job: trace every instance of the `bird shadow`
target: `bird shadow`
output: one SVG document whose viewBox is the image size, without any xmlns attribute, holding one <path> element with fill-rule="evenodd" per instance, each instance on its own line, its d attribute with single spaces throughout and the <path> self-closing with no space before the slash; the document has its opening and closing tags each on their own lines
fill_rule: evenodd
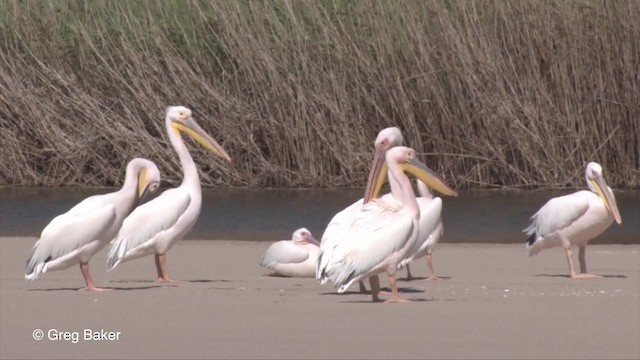
<svg viewBox="0 0 640 360">
<path fill-rule="evenodd" d="M 562 278 L 571 278 L 570 275 L 564 274 L 536 274 L 535 277 L 543 277 Z M 627 276 L 625 275 L 598 275 L 604 278 L 627 278 Z M 596 279 L 598 278 L 593 278 Z"/>
<path fill-rule="evenodd" d="M 180 280 L 176 280 L 173 282 L 161 283 L 154 280 L 143 279 L 145 280 L 129 279 L 131 280 L 126 280 L 110 281 L 110 283 L 122 284 L 131 283 L 151 283 L 158 284 L 158 286 L 177 285 L 184 283 L 204 283 L 225 282 L 231 282 L 231 280 L 221 279 L 211 280 L 213 279 L 202 279 Z"/>
<path fill-rule="evenodd" d="M 414 276 L 410 278 L 404 277 L 406 278 L 399 278 L 398 281 L 409 282 L 409 281 L 422 280 L 428 280 L 428 277 L 424 276 L 425 277 L 418 277 Z M 438 276 L 438 280 L 448 280 L 452 278 L 449 276 Z M 436 280 L 429 280 L 432 281 L 438 281 Z"/>
<path fill-rule="evenodd" d="M 376 302 L 369 300 L 351 300 L 339 301 L 342 303 L 353 303 L 374 304 L 385 304 L 387 299 L 380 299 L 382 300 Z M 404 300 L 408 300 L 410 301 L 406 304 L 416 303 L 427 302 L 436 301 L 435 299 L 431 299 L 420 298 L 416 299 L 402 299 Z"/>
<path fill-rule="evenodd" d="M 94 291 L 83 291 L 82 288 L 72 287 L 66 287 L 62 288 L 46 288 L 32 289 L 28 289 L 28 291 L 70 291 L 85 292 L 89 294 L 94 294 L 99 293 Z M 140 290 L 145 290 L 149 289 L 162 287 L 162 285 L 153 285 L 149 286 L 125 287 L 108 287 L 104 289 L 111 290 L 123 291 Z M 109 292 L 108 290 L 103 292 Z"/>
<path fill-rule="evenodd" d="M 334 292 L 328 292 L 320 293 L 320 295 L 334 295 L 338 296 L 355 295 L 371 295 L 370 291 L 363 292 L 357 291 L 346 291 L 342 293 Z M 398 293 L 423 293 L 426 291 L 422 290 L 413 288 L 398 288 Z M 385 287 L 380 289 L 383 292 L 391 294 L 391 289 Z"/>
</svg>

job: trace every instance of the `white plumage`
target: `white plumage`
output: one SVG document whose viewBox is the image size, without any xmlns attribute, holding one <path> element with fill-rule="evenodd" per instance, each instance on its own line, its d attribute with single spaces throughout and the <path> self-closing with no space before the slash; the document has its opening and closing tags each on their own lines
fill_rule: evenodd
<svg viewBox="0 0 640 360">
<path fill-rule="evenodd" d="M 434 197 L 426 184 L 420 180 L 416 180 L 418 191 L 421 196 L 416 199 L 421 212 L 419 242 L 418 240 L 419 247 L 415 254 L 411 257 L 411 261 L 425 256 L 427 261 L 428 279 L 433 280 L 438 279 L 433 269 L 432 258 L 432 254 L 444 232 L 444 227 L 441 219 L 442 205 L 442 200 L 438 197 Z M 430 221 L 433 220 L 430 216 L 437 218 L 438 222 L 435 229 L 431 232 L 427 233 L 430 229 Z M 433 202 L 439 202 L 436 208 L 432 209 L 432 213 L 425 211 Z M 412 280 L 409 264 L 407 264 L 407 278 Z"/>
<path fill-rule="evenodd" d="M 165 121 L 167 133 L 171 142 L 179 157 L 184 176 L 182 183 L 179 187 L 167 190 L 162 195 L 138 208 L 125 220 L 121 229 L 112 245 L 108 255 L 107 264 L 107 269 L 111 270 L 121 263 L 147 255 L 155 254 L 156 269 L 158 274 L 157 281 L 164 282 L 169 282 L 173 281 L 169 275 L 166 266 L 166 252 L 178 241 L 192 229 L 200 215 L 202 198 L 200 182 L 197 169 L 181 137 L 181 132 L 189 135 L 210 151 L 229 162 L 230 158 L 223 148 L 200 127 L 193 118 L 191 110 L 182 106 L 168 107 Z"/>
<path fill-rule="evenodd" d="M 112 240 L 120 228 L 124 219 L 146 194 L 156 190 L 160 182 L 160 172 L 154 163 L 145 159 L 137 158 L 130 161 L 127 167 L 125 181 L 121 189 L 116 192 L 88 197 L 63 214 L 56 217 L 44 228 L 39 239 L 34 246 L 30 257 L 27 261 L 27 267 L 25 277 L 30 280 L 35 280 L 41 274 L 51 271 L 65 269 L 76 264 L 80 264 L 88 290 L 101 290 L 93 284 L 88 268 L 88 260 Z"/>
<path fill-rule="evenodd" d="M 265 252 L 262 258 L 260 265 L 266 267 L 270 270 L 270 275 L 288 277 L 314 277 L 315 275 L 319 253 L 319 243 L 306 228 L 301 228 L 292 233 L 292 240 L 284 240 L 273 243 Z"/>
<path fill-rule="evenodd" d="M 400 146 L 387 150 L 386 159 L 392 192 L 397 194 L 402 204 L 399 208 L 395 208 L 386 203 L 381 204 L 376 200 L 366 204 L 356 211 L 348 226 L 341 224 L 341 234 L 326 247 L 322 249 L 318 265 L 317 277 L 321 282 L 330 281 L 337 287 L 339 292 L 343 292 L 355 281 L 365 279 L 384 271 L 388 274 L 393 294 L 392 302 L 399 302 L 395 277 L 395 272 L 410 256 L 418 238 L 420 213 L 410 182 L 403 171 L 410 171 L 424 180 L 433 182 L 435 174 L 415 158 L 415 152 L 411 149 Z M 431 228 L 425 230 L 431 233 L 437 225 L 438 218 L 431 216 Z M 438 202 L 433 202 L 431 208 L 438 208 Z M 369 191 L 369 185 L 365 194 L 374 193 Z M 401 164 L 409 166 L 404 168 Z"/>
<path fill-rule="evenodd" d="M 544 249 L 557 246 L 565 248 L 571 278 L 587 278 L 596 276 L 587 272 L 585 255 L 587 242 L 603 233 L 615 220 L 618 224 L 622 222 L 613 193 L 604 180 L 601 165 L 591 161 L 586 167 L 585 174 L 586 181 L 590 191 L 582 190 L 571 194 L 550 199 L 542 208 L 531 217 L 532 222 L 524 231 L 528 236 L 526 246 L 530 256 L 537 254 Z M 571 245 L 578 245 L 580 250 L 579 255 L 581 273 L 577 275 L 573 268 Z"/>
</svg>

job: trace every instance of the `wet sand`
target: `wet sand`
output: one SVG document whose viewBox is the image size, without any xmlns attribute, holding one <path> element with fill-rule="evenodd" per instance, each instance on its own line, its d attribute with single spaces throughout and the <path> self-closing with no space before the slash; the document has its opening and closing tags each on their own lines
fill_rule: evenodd
<svg viewBox="0 0 640 360">
<path fill-rule="evenodd" d="M 438 274 L 449 279 L 430 282 L 426 280 L 400 281 L 402 297 L 416 301 L 410 304 L 370 303 L 370 296 L 352 292 L 338 296 L 331 285 L 320 286 L 315 280 L 268 277 L 258 263 L 269 243 L 234 241 L 182 241 L 168 253 L 168 265 L 172 276 L 187 282 L 176 285 L 160 285 L 153 282 L 155 273 L 152 256 L 122 264 L 112 272 L 105 272 L 106 249 L 99 253 L 90 264 L 97 285 L 117 288 L 104 294 L 75 291 L 84 284 L 78 267 L 46 274 L 34 283 L 23 280 L 24 262 L 36 238 L 1 237 L 0 244 L 0 358 L 11 358 L 382 358 L 489 359 L 548 358 L 569 359 L 640 358 L 640 245 L 591 245 L 586 252 L 589 270 L 605 278 L 590 280 L 572 280 L 568 278 L 564 252 L 560 249 L 545 250 L 538 256 L 528 257 L 522 244 L 502 245 L 441 244 L 434 254 L 434 266 Z M 413 275 L 426 276 L 426 269 L 422 259 L 412 263 Z M 78 341 L 48 339 L 63 331 L 78 335 Z M 85 328 L 92 333 L 102 332 L 103 340 L 85 340 Z M 44 339 L 37 341 L 32 337 L 36 329 L 43 330 Z"/>
</svg>

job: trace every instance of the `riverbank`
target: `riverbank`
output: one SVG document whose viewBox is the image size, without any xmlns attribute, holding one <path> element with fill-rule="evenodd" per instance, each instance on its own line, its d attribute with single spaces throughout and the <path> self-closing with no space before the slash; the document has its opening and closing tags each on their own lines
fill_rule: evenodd
<svg viewBox="0 0 640 360">
<path fill-rule="evenodd" d="M 372 304 L 368 295 L 351 292 L 338 296 L 330 285 L 321 286 L 314 279 L 269 278 L 258 263 L 269 242 L 229 241 L 182 241 L 167 254 L 171 275 L 186 282 L 175 285 L 160 285 L 153 282 L 155 273 L 152 256 L 126 263 L 107 273 L 104 268 L 106 249 L 91 261 L 92 274 L 98 286 L 113 287 L 115 291 L 103 293 L 86 293 L 75 290 L 84 284 L 78 268 L 46 274 L 34 283 L 23 280 L 24 262 L 36 239 L 32 237 L 0 237 L 0 358 L 383 358 L 511 358 L 639 358 L 640 352 L 640 245 L 594 245 L 588 247 L 587 258 L 589 270 L 605 278 L 590 280 L 572 280 L 568 278 L 564 253 L 559 249 L 546 250 L 536 257 L 528 257 L 523 245 L 483 244 L 441 244 L 434 254 L 434 265 L 437 273 L 446 279 L 434 282 L 419 280 L 399 282 L 403 298 L 413 300 L 411 304 Z M 423 276 L 427 273 L 421 259 L 412 265 L 413 275 Z M 36 329 L 42 330 L 44 339 L 37 341 L 33 338 Z M 62 336 L 69 331 L 70 340 L 50 340 Z M 84 340 L 85 329 L 89 329 L 93 340 Z"/>
</svg>

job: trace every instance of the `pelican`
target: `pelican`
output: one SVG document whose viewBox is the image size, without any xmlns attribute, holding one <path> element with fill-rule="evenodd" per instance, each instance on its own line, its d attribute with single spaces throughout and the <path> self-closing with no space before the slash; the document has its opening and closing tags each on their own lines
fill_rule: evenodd
<svg viewBox="0 0 640 360">
<path fill-rule="evenodd" d="M 128 163 L 124 183 L 121 189 L 115 192 L 99 195 L 90 196 L 73 207 L 69 211 L 54 218 L 43 230 L 39 239 L 35 244 L 27 262 L 25 278 L 29 280 L 36 280 L 40 275 L 49 271 L 62 270 L 76 264 L 80 264 L 80 269 L 85 279 L 86 287 L 80 290 L 99 291 L 110 290 L 96 287 L 91 276 L 88 263 L 91 258 L 111 241 L 120 228 L 125 218 L 137 204 L 141 202 L 149 193 L 153 192 L 158 188 L 160 181 L 160 173 L 156 165 L 147 159 L 135 158 Z"/>
<path fill-rule="evenodd" d="M 399 298 L 395 276 L 395 272 L 407 260 L 419 237 L 421 209 L 419 208 L 409 180 L 404 171 L 409 172 L 433 187 L 454 193 L 437 174 L 416 159 L 414 150 L 403 146 L 398 146 L 387 150 L 385 158 L 392 191 L 401 203 L 400 208 L 393 208 L 376 200 L 366 204 L 356 213 L 354 219 L 344 231 L 340 240 L 335 242 L 334 246 L 321 252 L 318 264 L 317 276 L 323 281 L 331 280 L 342 294 L 353 282 L 373 276 L 381 272 L 387 272 L 392 292 L 392 298 L 389 302 L 407 302 Z M 380 174 L 374 181 L 368 182 L 364 200 L 373 198 L 384 180 L 384 174 Z M 431 232 L 436 228 L 438 217 L 428 213 L 440 212 L 435 200 L 424 212 L 431 221 L 427 230 Z M 375 294 L 372 300 L 377 301 Z"/>
<path fill-rule="evenodd" d="M 430 280 L 438 280 L 433 268 L 432 253 L 438 243 L 444 232 L 443 224 L 441 218 L 436 227 L 431 233 L 424 233 L 429 230 L 426 227 L 428 223 L 428 219 L 423 219 L 423 212 L 421 212 L 421 230 L 420 234 L 421 244 L 418 250 L 411 258 L 412 260 L 426 255 L 428 278 Z M 421 195 L 417 199 L 420 209 L 428 207 L 431 202 L 435 200 L 429 188 L 425 183 L 417 179 L 416 181 L 418 192 Z M 411 280 L 413 278 L 410 271 L 409 264 L 406 265 L 407 273 L 407 279 Z"/>
<path fill-rule="evenodd" d="M 107 270 L 111 270 L 122 262 L 127 261 L 155 253 L 155 260 L 158 282 L 173 282 L 166 268 L 166 252 L 187 233 L 191 230 L 197 220 L 201 210 L 201 186 L 196 166 L 190 154 L 181 137 L 181 133 L 188 135 L 216 155 L 231 163 L 231 159 L 224 149 L 199 126 L 192 116 L 192 110 L 182 106 L 174 106 L 167 108 L 165 121 L 168 137 L 179 157 L 184 176 L 180 186 L 164 191 L 161 195 L 139 207 L 126 218 L 118 234 L 109 251 L 107 262 Z"/>
<path fill-rule="evenodd" d="M 292 233 L 292 240 L 284 240 L 273 243 L 266 251 L 261 261 L 260 265 L 268 268 L 273 276 L 294 277 L 309 277 L 313 278 L 315 274 L 319 252 L 319 243 L 306 228 L 301 228 Z"/>
<path fill-rule="evenodd" d="M 332 249 L 338 240 L 342 239 L 342 234 L 349 226 L 355 214 L 359 212 L 365 202 L 363 197 L 336 214 L 330 221 L 322 235 L 320 248 L 321 252 L 325 249 Z M 373 183 L 375 177 L 380 171 L 387 150 L 393 147 L 402 145 L 403 141 L 403 137 L 399 128 L 395 127 L 388 127 L 379 132 L 374 143 L 374 156 L 368 179 L 368 183 Z M 398 207 L 399 205 L 392 195 L 386 194 L 379 203 L 388 202 L 389 207 Z M 379 280 L 375 274 L 370 280 L 372 288 L 379 289 Z M 360 291 L 365 293 L 366 289 L 362 281 L 359 281 Z M 320 274 L 316 274 L 316 279 L 321 280 Z M 377 302 L 377 293 L 373 295 Z M 371 200 L 367 198 L 366 202 Z"/>
<path fill-rule="evenodd" d="M 536 213 L 531 218 L 532 222 L 524 231 L 528 236 L 526 245 L 530 257 L 544 249 L 556 246 L 562 246 L 565 250 L 571 278 L 596 278 L 600 276 L 587 273 L 586 260 L 586 246 L 589 241 L 602 233 L 615 221 L 620 225 L 622 221 L 613 192 L 606 183 L 602 174 L 602 166 L 595 162 L 590 162 L 587 166 L 585 172 L 586 181 L 590 191 L 582 190 L 568 195 L 552 198 Z M 571 245 L 579 245 L 580 274 L 576 274 L 573 267 Z"/>
</svg>

